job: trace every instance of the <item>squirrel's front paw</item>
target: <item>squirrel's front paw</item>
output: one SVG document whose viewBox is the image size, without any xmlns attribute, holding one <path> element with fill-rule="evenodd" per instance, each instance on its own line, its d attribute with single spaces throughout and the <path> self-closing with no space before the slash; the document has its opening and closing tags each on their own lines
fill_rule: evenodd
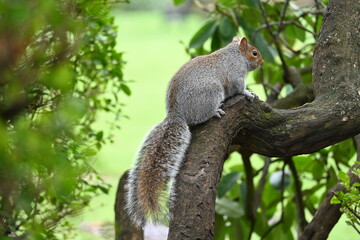
<svg viewBox="0 0 360 240">
<path fill-rule="evenodd" d="M 256 97 L 257 99 L 257 96 L 252 92 L 248 90 L 245 90 L 244 93 L 245 97 L 252 102 Z"/>
<path fill-rule="evenodd" d="M 221 117 L 226 114 L 223 110 L 219 108 L 219 110 L 218 108 L 215 112 L 215 116 L 218 118 L 222 118 Z"/>
</svg>

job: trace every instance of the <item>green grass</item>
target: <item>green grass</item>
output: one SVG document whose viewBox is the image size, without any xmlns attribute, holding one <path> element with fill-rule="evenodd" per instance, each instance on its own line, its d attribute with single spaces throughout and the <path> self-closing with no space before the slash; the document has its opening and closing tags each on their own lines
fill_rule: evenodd
<svg viewBox="0 0 360 240">
<path fill-rule="evenodd" d="M 94 168 L 112 185 L 110 193 L 95 198 L 84 214 L 76 218 L 77 227 L 101 225 L 105 223 L 112 224 L 114 217 L 114 207 L 115 193 L 118 180 L 125 170 L 130 169 L 136 155 L 137 150 L 140 146 L 145 136 L 155 124 L 159 123 L 165 116 L 165 97 L 167 84 L 173 75 L 189 58 L 180 41 L 187 43 L 205 20 L 195 16 L 191 16 L 180 22 L 168 22 L 161 13 L 153 12 L 127 12 L 117 11 L 113 13 L 119 26 L 118 49 L 124 53 L 124 58 L 127 62 L 124 69 L 125 78 L 134 81 L 129 84 L 133 94 L 129 97 L 120 94 L 121 102 L 125 104 L 123 108 L 123 114 L 128 115 L 129 119 L 123 118 L 120 123 L 122 129 L 114 132 L 115 138 L 114 144 L 108 144 L 102 148 Z M 355 231 L 342 220 L 333 230 L 329 239 L 344 239 L 344 232 L 346 232 L 346 239 L 352 240 L 357 238 Z M 113 239 L 113 237 L 99 236 L 80 230 L 76 239 L 81 240 L 106 239 Z M 251 89 L 263 98 L 260 93 L 261 86 L 251 86 Z M 241 157 L 235 157 L 230 161 L 235 164 Z"/>
</svg>

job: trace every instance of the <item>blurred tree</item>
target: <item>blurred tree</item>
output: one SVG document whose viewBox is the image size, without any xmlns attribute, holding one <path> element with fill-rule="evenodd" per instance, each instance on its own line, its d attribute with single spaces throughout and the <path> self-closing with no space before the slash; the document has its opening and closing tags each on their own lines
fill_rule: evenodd
<svg viewBox="0 0 360 240">
<path fill-rule="evenodd" d="M 70 223 L 61 220 L 67 216 L 80 212 L 83 207 L 87 205 L 92 197 L 100 192 L 107 193 L 109 186 L 103 182 L 91 165 L 93 157 L 105 142 L 111 141 L 111 135 L 106 130 L 97 130 L 92 126 L 100 112 L 110 112 L 114 114 L 109 128 L 119 127 L 115 120 L 120 117 L 121 109 L 118 98 L 120 90 L 129 96 L 130 91 L 123 79 L 122 70 L 123 61 L 121 53 L 115 50 L 117 32 L 113 19 L 109 14 L 109 5 L 112 1 L 74 0 L 34 0 L 30 1 L 12 0 L 0 0 L 0 7 L 0 231 L 0 239 L 69 239 Z"/>
<path fill-rule="evenodd" d="M 359 226 L 358 187 L 359 178 L 358 165 L 354 165 L 356 149 L 359 157 L 360 144 L 348 138 L 360 133 L 360 110 L 359 105 L 360 85 L 359 50 L 360 2 L 347 0 L 339 1 L 316 0 L 312 1 L 276 1 L 228 0 L 206 1 L 193 0 L 198 7 L 209 13 L 209 19 L 192 38 L 187 49 L 192 56 L 207 54 L 224 46 L 236 35 L 246 36 L 261 52 L 266 61 L 263 68 L 254 75 L 257 85 L 262 85 L 267 104 L 259 100 L 251 103 L 239 96 L 224 103 L 227 114 L 220 120 L 213 120 L 192 129 L 192 141 L 183 167 L 176 180 L 175 190 L 177 197 L 171 209 L 173 218 L 170 223 L 169 239 L 250 239 L 255 235 L 263 239 L 326 239 L 341 215 L 341 210 L 346 212 L 355 230 Z M 236 165 L 220 179 L 224 162 L 233 151 L 241 153 L 243 162 Z M 252 163 L 259 157 L 265 162 L 259 167 Z M 174 4 L 182 4 L 185 0 L 174 0 Z M 341 207 L 330 203 L 331 198 L 333 203 L 341 203 Z M 338 181 L 338 174 L 342 183 Z"/>
</svg>

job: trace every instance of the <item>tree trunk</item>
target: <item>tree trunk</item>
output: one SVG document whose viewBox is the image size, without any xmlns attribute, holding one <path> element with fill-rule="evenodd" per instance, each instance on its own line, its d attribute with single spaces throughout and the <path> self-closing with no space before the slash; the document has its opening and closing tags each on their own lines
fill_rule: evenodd
<svg viewBox="0 0 360 240">
<path fill-rule="evenodd" d="M 226 102 L 225 107 L 226 114 L 221 120 L 214 119 L 192 129 L 193 138 L 183 165 L 176 179 L 175 190 L 177 195 L 171 207 L 171 218 L 169 235 L 168 239 L 174 240 L 183 239 L 212 239 L 214 235 L 215 202 L 217 185 L 221 176 L 223 164 L 228 154 L 228 150 L 232 144 L 237 144 L 248 151 L 268 156 L 277 156 L 284 157 L 307 153 L 311 153 L 360 133 L 360 44 L 359 40 L 360 30 L 360 1 L 344 0 L 340 1 L 332 0 L 329 4 L 314 54 L 313 85 L 315 100 L 311 103 L 289 110 L 275 109 L 261 101 L 248 102 L 242 96 L 238 96 Z M 328 220 L 324 218 L 323 225 Z"/>
<path fill-rule="evenodd" d="M 123 175 L 119 181 L 116 195 L 115 208 L 115 240 L 143 240 L 144 238 L 143 230 L 132 223 L 125 211 L 125 202 L 126 204 L 125 198 L 128 187 L 126 183 L 128 178 L 128 171 L 123 174 Z"/>
</svg>

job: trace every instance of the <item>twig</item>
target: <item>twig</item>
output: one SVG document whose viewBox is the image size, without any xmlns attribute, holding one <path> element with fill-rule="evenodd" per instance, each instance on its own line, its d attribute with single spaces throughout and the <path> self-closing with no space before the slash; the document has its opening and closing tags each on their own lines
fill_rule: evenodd
<svg viewBox="0 0 360 240">
<path fill-rule="evenodd" d="M 277 33 L 278 34 L 279 34 L 282 28 L 283 23 L 285 16 L 286 11 L 288 7 L 289 3 L 290 0 L 286 0 L 282 9 L 280 17 L 280 22 L 279 27 Z"/>
<path fill-rule="evenodd" d="M 232 16 L 228 13 L 222 10 L 219 6 L 220 5 L 216 3 L 215 6 L 216 11 L 220 13 L 222 15 L 232 18 Z"/>
<path fill-rule="evenodd" d="M 259 205 L 263 191 L 264 188 L 267 180 L 268 170 L 271 162 L 271 158 L 267 157 L 265 159 L 265 163 L 262 171 L 263 171 L 261 178 L 259 182 L 259 185 L 256 192 L 255 197 L 254 204 L 254 208 L 257 209 Z"/>
<path fill-rule="evenodd" d="M 316 33 L 317 31 L 319 20 L 319 15 L 317 15 L 315 19 L 315 21 L 313 27 L 314 32 Z M 320 8 L 320 5 L 318 0 L 315 0 L 315 5 L 317 10 L 321 9 Z M 315 41 L 316 41 L 316 36 L 313 36 Z"/>
<path fill-rule="evenodd" d="M 281 219 L 270 227 L 263 235 L 262 237 L 261 235 L 261 240 L 264 239 L 265 239 L 266 236 L 276 227 L 281 224 L 283 220 L 282 221 L 282 217 Z"/>
<path fill-rule="evenodd" d="M 310 30 L 303 26 L 297 22 L 294 22 L 294 26 L 295 26 L 306 32 L 310 33 L 311 34 L 315 37 L 317 36 L 317 33 Z"/>
<path fill-rule="evenodd" d="M 204 5 L 204 4 L 199 1 L 201 0 L 194 0 L 194 4 L 200 9 L 208 13 L 211 13 L 213 10 L 214 9 L 209 6 L 211 5 Z"/>
<path fill-rule="evenodd" d="M 307 225 L 308 224 L 305 217 L 303 198 L 303 196 L 301 188 L 301 182 L 297 173 L 297 171 L 293 161 L 292 158 L 288 158 L 287 161 L 288 164 L 294 179 L 295 197 L 295 202 L 297 206 L 297 211 L 299 222 L 299 230 L 300 230 L 298 234 L 302 233 Z"/>
<path fill-rule="evenodd" d="M 324 15 L 324 10 L 322 9 L 316 9 L 318 10 L 314 10 L 306 11 L 300 14 L 300 15 L 289 21 L 285 21 L 279 22 L 281 21 L 273 22 L 269 22 L 269 25 L 272 26 L 279 26 L 279 28 L 278 32 L 281 32 L 286 26 L 291 25 L 298 21 L 299 19 L 304 17 L 310 14 L 317 15 L 317 16 Z M 263 24 L 254 31 L 258 32 L 259 31 L 267 28 L 267 24 Z M 282 26 L 280 29 L 280 25 Z"/>
<path fill-rule="evenodd" d="M 272 103 L 277 100 L 279 95 L 281 91 L 284 86 L 284 83 L 280 82 L 279 82 L 274 85 L 270 85 L 266 83 L 262 83 L 264 86 L 264 88 L 267 87 L 271 89 L 272 90 L 270 94 L 268 95 L 267 96 L 266 102 L 271 104 Z"/>
<path fill-rule="evenodd" d="M 356 230 L 359 235 L 360 235 L 360 231 L 353 222 L 349 221 L 347 222 Z"/>
<path fill-rule="evenodd" d="M 297 55 L 301 52 L 299 50 L 295 50 L 291 48 L 287 42 L 283 37 L 279 36 L 280 41 L 282 42 L 285 47 L 286 48 L 290 51 L 295 55 Z"/>
<path fill-rule="evenodd" d="M 127 0 L 115 0 L 113 1 L 104 3 L 107 4 L 111 4 L 124 3 L 128 3 L 131 1 Z"/>
<path fill-rule="evenodd" d="M 287 65 L 281 49 L 278 39 L 278 35 L 273 32 L 271 27 L 269 23 L 267 14 L 261 1 L 262 0 L 257 0 L 263 17 L 267 28 L 269 32 L 272 37 L 277 51 L 283 67 L 284 71 L 284 79 L 287 83 L 289 74 Z"/>
<path fill-rule="evenodd" d="M 253 175 L 254 177 L 258 175 L 262 170 L 263 172 L 263 170 L 265 166 L 261 168 L 256 171 L 255 172 Z M 273 159 L 270 163 L 270 164 L 281 161 L 283 160 L 279 158 L 274 160 Z"/>
<path fill-rule="evenodd" d="M 285 168 L 287 164 L 287 163 L 285 160 L 282 168 L 281 185 L 281 219 L 283 219 L 284 215 L 284 208 L 285 210 L 284 203 L 284 192 L 285 188 L 284 184 L 285 178 Z"/>
</svg>

